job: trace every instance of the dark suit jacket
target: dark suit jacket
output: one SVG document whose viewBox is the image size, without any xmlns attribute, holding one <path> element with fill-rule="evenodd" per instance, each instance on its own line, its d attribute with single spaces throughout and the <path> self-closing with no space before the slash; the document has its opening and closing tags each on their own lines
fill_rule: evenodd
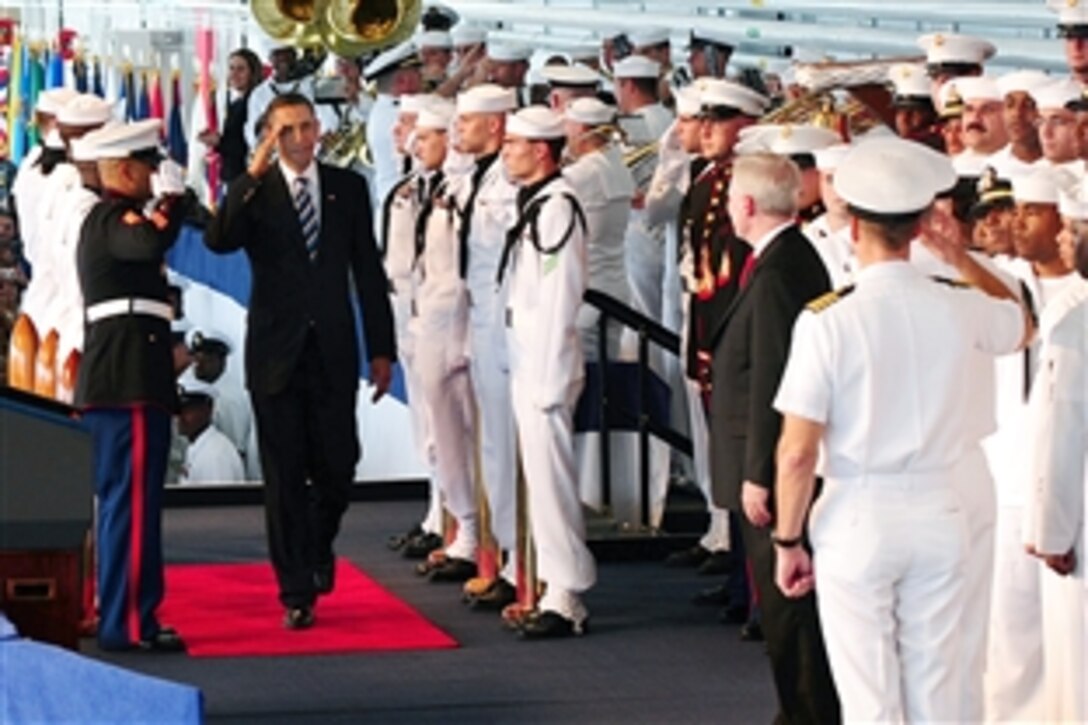
<svg viewBox="0 0 1088 725">
<path fill-rule="evenodd" d="M 775 472 L 774 457 L 781 426 L 781 416 L 772 406 L 787 360 L 794 321 L 809 301 L 829 291 L 830 281 L 820 257 L 797 226 L 793 225 L 782 231 L 762 252 L 747 284 L 736 296 L 713 335 L 713 384 L 710 407 L 711 459 L 714 501 L 718 505 L 738 511 L 742 482 L 749 480 L 773 490 Z"/>
<path fill-rule="evenodd" d="M 356 391 L 360 373 L 352 294 L 356 296 L 362 312 L 368 358 L 386 357 L 394 361 L 396 352 L 387 281 L 374 241 L 369 196 L 365 181 L 355 173 L 319 164 L 320 202 L 320 239 L 316 262 L 309 260 L 294 203 L 278 165 L 271 167 L 260 180 L 243 173 L 231 186 L 217 216 L 207 230 L 206 243 L 211 250 L 222 253 L 244 248 L 251 263 L 253 282 L 247 322 L 246 357 L 247 386 L 256 395 L 273 395 L 284 389 L 296 367 L 309 335 L 314 333 L 324 372 L 335 390 Z"/>
</svg>

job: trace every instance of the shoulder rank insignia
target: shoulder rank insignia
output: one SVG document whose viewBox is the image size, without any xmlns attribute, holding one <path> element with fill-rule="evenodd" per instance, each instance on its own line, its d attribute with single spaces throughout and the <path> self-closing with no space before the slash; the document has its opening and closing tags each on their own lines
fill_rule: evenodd
<svg viewBox="0 0 1088 725">
<path fill-rule="evenodd" d="M 854 285 L 849 285 L 834 291 L 829 292 L 813 300 L 806 305 L 806 309 L 815 313 L 821 312 L 827 309 L 851 293 L 854 289 Z"/>
<path fill-rule="evenodd" d="M 128 226 L 136 226 L 141 224 L 146 221 L 145 217 L 135 211 L 130 209 L 123 214 L 121 219 L 122 223 Z"/>
<path fill-rule="evenodd" d="M 933 275 L 931 278 L 936 282 L 958 289 L 969 289 L 973 287 L 971 284 L 961 280 L 957 280 L 937 275 Z"/>
</svg>

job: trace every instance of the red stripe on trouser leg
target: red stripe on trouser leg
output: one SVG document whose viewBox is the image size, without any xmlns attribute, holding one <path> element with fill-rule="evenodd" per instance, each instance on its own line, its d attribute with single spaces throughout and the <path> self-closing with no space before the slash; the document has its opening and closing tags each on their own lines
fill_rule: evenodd
<svg viewBox="0 0 1088 725">
<path fill-rule="evenodd" d="M 130 642 L 139 642 L 142 638 L 139 600 L 142 560 L 142 547 L 144 523 L 144 509 L 147 443 L 145 414 L 143 408 L 137 407 L 132 410 L 131 509 L 130 552 L 127 600 L 127 619 Z"/>
</svg>

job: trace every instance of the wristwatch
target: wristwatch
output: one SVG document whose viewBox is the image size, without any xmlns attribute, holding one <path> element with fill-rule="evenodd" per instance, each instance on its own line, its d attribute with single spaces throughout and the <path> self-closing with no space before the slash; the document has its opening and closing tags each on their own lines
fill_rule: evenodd
<svg viewBox="0 0 1088 725">
<path fill-rule="evenodd" d="M 770 538 L 773 544 L 782 548 L 794 548 L 800 545 L 803 540 L 803 534 L 793 538 L 783 538 L 773 533 L 772 533 Z"/>
</svg>

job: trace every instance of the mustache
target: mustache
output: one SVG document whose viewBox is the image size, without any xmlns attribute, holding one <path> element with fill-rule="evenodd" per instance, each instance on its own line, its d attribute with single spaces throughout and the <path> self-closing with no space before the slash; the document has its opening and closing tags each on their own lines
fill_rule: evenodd
<svg viewBox="0 0 1088 725">
<path fill-rule="evenodd" d="M 983 123 L 973 122 L 964 127 L 964 131 L 976 131 L 985 133 L 987 131 L 987 127 Z"/>
</svg>

